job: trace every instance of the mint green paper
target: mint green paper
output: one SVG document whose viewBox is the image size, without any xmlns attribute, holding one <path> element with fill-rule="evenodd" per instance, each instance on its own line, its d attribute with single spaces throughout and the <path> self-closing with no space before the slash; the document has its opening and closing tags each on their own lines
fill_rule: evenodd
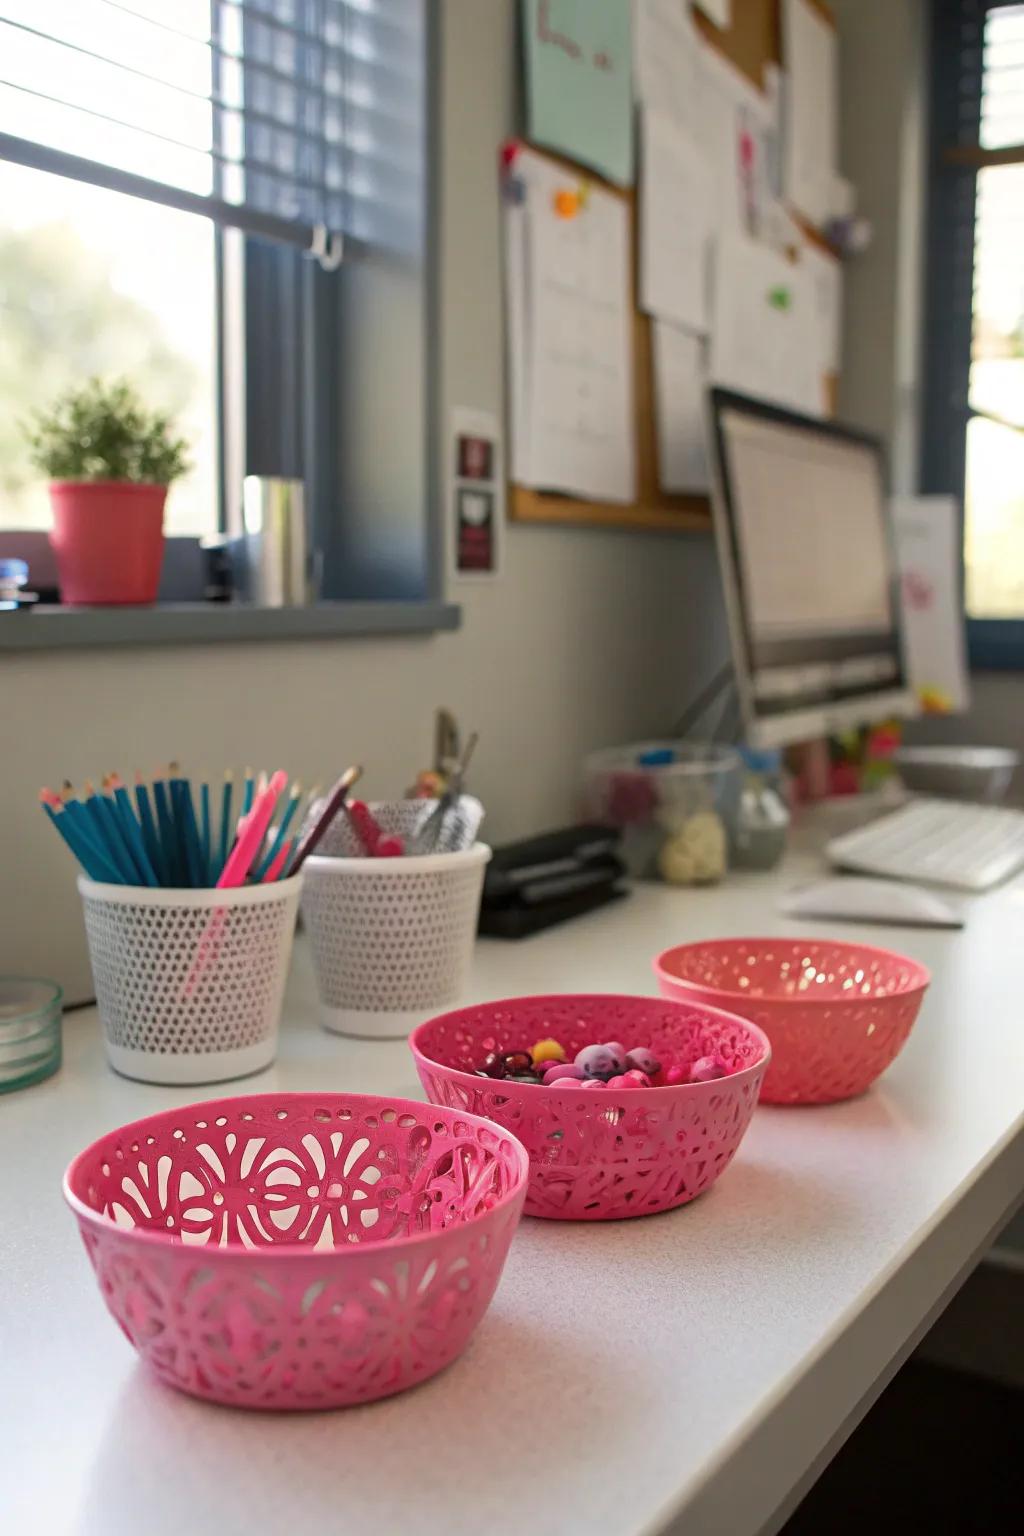
<svg viewBox="0 0 1024 1536">
<path fill-rule="evenodd" d="M 521 0 L 528 110 L 528 139 L 582 163 L 619 185 L 631 185 L 634 177 L 630 0 Z"/>
</svg>

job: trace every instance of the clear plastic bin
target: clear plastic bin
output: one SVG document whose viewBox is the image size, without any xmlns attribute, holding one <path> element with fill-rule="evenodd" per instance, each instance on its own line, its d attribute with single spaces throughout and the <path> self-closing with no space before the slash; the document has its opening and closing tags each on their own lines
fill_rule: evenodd
<svg viewBox="0 0 1024 1536">
<path fill-rule="evenodd" d="M 604 750 L 590 755 L 585 762 L 585 813 L 587 818 L 619 829 L 622 840 L 622 856 L 632 877 L 662 879 L 679 884 L 714 883 L 726 873 L 736 830 L 742 776 L 740 754 L 733 748 L 712 743 L 661 740 Z"/>
</svg>

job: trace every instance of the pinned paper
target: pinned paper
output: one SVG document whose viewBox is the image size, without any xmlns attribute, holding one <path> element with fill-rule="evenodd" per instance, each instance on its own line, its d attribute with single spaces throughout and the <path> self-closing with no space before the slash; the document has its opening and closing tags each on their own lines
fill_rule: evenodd
<svg viewBox="0 0 1024 1536">
<path fill-rule="evenodd" d="M 786 71 L 783 188 L 787 201 L 815 226 L 821 228 L 834 210 L 836 194 L 837 127 L 837 49 L 835 29 L 808 0 L 784 0 L 782 11 L 783 64 Z"/>
<path fill-rule="evenodd" d="M 512 474 L 516 483 L 601 501 L 632 502 L 636 495 L 630 267 L 628 209 L 623 199 L 595 185 L 590 189 L 585 215 L 564 219 L 556 209 L 557 194 L 567 191 L 565 170 L 525 149 L 516 165 L 527 189 L 523 204 L 505 207 L 506 261 Z"/>
<path fill-rule="evenodd" d="M 681 124 L 666 114 L 645 108 L 641 114 L 641 139 L 639 288 L 641 307 L 649 313 L 702 334 L 708 327 L 708 271 L 716 211 L 715 193 L 702 151 Z"/>
<path fill-rule="evenodd" d="M 959 507 L 952 497 L 893 497 L 892 507 L 902 588 L 904 640 L 909 677 L 923 709 L 928 713 L 963 712 L 971 706 L 960 585 L 962 550 Z"/>
<path fill-rule="evenodd" d="M 523 0 L 522 9 L 528 109 L 528 136 L 531 140 L 592 168 L 619 185 L 631 184 L 633 177 L 632 55 L 629 0 Z"/>
<path fill-rule="evenodd" d="M 717 383 L 818 417 L 824 413 L 824 395 L 812 281 L 801 263 L 792 263 L 766 245 L 746 238 L 721 236 L 717 244 L 713 275 L 714 293 L 711 334 L 711 378 Z"/>
<path fill-rule="evenodd" d="M 705 440 L 704 405 L 707 381 L 706 344 L 699 338 L 671 325 L 655 321 L 652 327 L 659 486 L 666 492 L 701 493 L 708 491 L 709 481 Z"/>
</svg>

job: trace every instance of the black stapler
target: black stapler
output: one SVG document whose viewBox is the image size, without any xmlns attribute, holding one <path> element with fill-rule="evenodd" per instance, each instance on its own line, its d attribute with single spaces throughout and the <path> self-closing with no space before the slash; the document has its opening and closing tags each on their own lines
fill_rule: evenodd
<svg viewBox="0 0 1024 1536">
<path fill-rule="evenodd" d="M 601 826 L 583 824 L 536 836 L 496 849 L 486 873 L 479 928 L 482 935 L 514 939 L 524 937 L 596 908 L 627 894 L 622 884 L 626 870 L 618 854 L 618 831 Z"/>
</svg>

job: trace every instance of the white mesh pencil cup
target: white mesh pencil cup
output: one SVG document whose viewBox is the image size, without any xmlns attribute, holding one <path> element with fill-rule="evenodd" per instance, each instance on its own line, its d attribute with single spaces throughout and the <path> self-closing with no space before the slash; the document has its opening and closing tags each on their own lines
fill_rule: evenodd
<svg viewBox="0 0 1024 1536">
<path fill-rule="evenodd" d="M 133 1078 L 157 1084 L 213 1083 L 253 1073 L 271 1064 L 276 1054 L 282 996 L 290 958 L 301 877 L 234 889 L 154 889 L 97 883 L 79 876 L 92 970 L 108 1059 L 114 1070 Z"/>
<path fill-rule="evenodd" d="M 310 937 L 323 1026 L 334 1032 L 364 1037 L 400 1038 L 439 1009 L 460 1000 L 467 986 L 485 869 L 492 850 L 479 843 L 462 852 L 391 858 L 336 858 L 313 855 L 305 862 L 302 913 Z"/>
</svg>

